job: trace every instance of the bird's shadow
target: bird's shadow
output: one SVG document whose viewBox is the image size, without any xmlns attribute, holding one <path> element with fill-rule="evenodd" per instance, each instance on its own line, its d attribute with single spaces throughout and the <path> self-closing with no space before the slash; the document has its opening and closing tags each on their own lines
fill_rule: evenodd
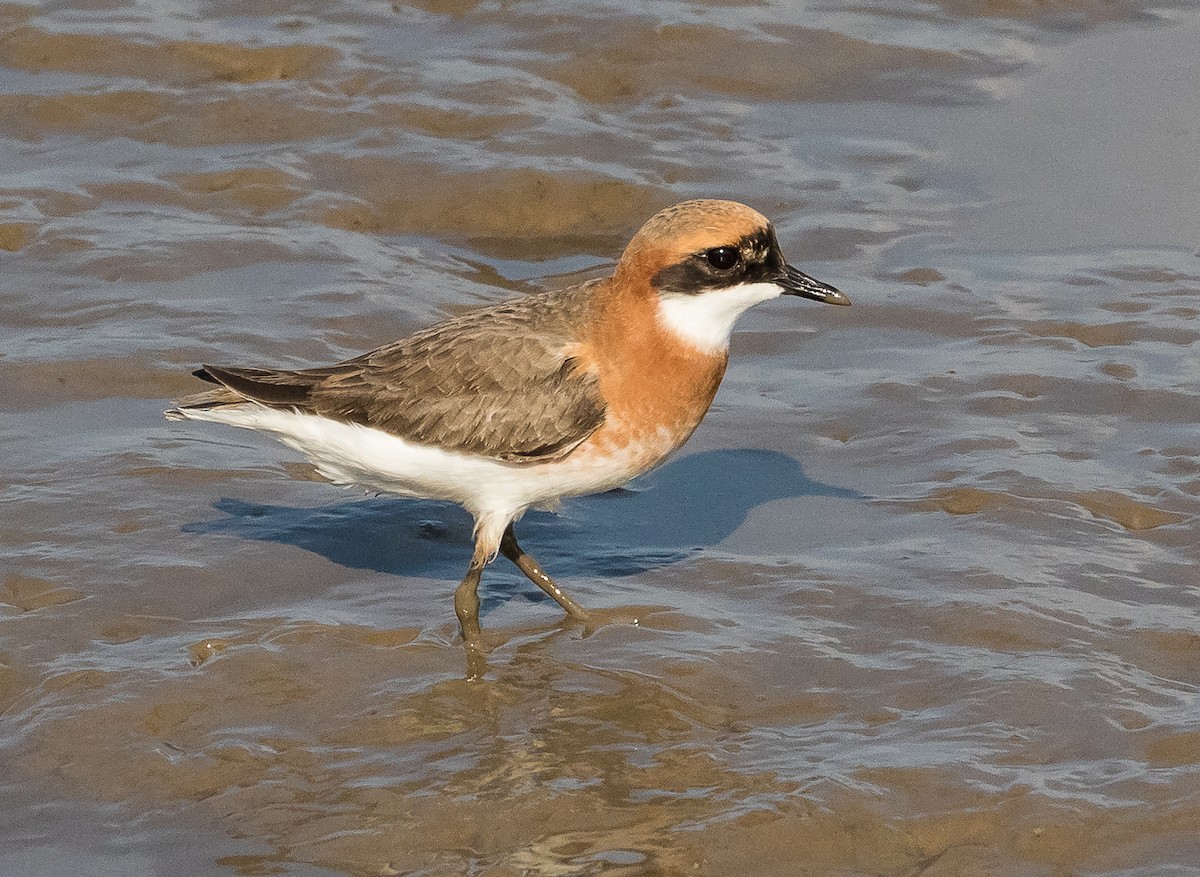
<svg viewBox="0 0 1200 877">
<path fill-rule="evenodd" d="M 517 527 L 520 543 L 557 577 L 606 577 L 630 575 L 665 566 L 721 541 L 739 527 L 751 509 L 769 501 L 802 496 L 861 498 L 859 493 L 810 480 L 796 461 L 780 452 L 750 449 L 708 450 L 680 458 L 639 479 L 633 487 L 567 501 L 558 513 L 530 511 Z M 472 544 L 471 516 L 455 505 L 433 501 L 375 498 L 315 507 L 293 507 L 258 504 L 223 497 L 213 505 L 224 517 L 183 525 L 184 532 L 217 533 L 301 547 L 346 567 L 398 574 L 458 580 L 465 570 Z"/>
</svg>

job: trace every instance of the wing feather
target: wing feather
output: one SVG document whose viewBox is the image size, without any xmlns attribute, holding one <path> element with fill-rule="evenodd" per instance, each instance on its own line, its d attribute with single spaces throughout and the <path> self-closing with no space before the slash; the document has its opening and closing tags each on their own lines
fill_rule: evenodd
<svg viewBox="0 0 1200 877">
<path fill-rule="evenodd" d="M 571 353 L 578 343 L 577 329 L 586 322 L 591 283 L 579 287 L 528 296 L 466 314 L 336 365 L 302 371 L 205 365 L 198 376 L 219 384 L 220 388 L 183 400 L 179 407 L 212 407 L 252 400 L 268 406 L 288 408 L 378 428 L 411 441 L 517 463 L 551 460 L 566 455 L 604 422 L 604 406 L 595 376 L 586 371 Z"/>
</svg>

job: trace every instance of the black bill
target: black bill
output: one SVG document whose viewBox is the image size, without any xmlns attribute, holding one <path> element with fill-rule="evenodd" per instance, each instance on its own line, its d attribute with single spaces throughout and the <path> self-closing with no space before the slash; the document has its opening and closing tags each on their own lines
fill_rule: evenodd
<svg viewBox="0 0 1200 877">
<path fill-rule="evenodd" d="M 785 266 L 783 276 L 777 277 L 774 281 L 782 288 L 785 294 L 794 295 L 833 305 L 847 306 L 851 304 L 849 297 L 831 285 L 821 282 L 790 266 Z"/>
</svg>

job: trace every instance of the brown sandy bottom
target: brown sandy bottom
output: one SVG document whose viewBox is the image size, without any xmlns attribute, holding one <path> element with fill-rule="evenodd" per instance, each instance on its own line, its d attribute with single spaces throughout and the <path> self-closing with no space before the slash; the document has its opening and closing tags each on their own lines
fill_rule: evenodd
<svg viewBox="0 0 1200 877">
<path fill-rule="evenodd" d="M 1188 875 L 1200 860 L 1200 618 L 1198 596 L 1200 262 L 1194 252 L 1195 181 L 1176 160 L 1200 147 L 1182 120 L 1149 152 L 1115 136 L 1100 179 L 1089 176 L 1095 130 L 1144 131 L 1145 101 L 1109 101 L 1095 56 L 1137 94 L 1162 90 L 1162 118 L 1184 120 L 1200 84 L 1184 65 L 1161 87 L 1148 57 L 1181 58 L 1199 30 L 1195 17 L 1153 18 L 1143 2 L 980 2 L 809 4 L 495 4 L 455 1 L 377 7 L 207 4 L 196 10 L 103 5 L 0 5 L 0 640 L 0 875 L 799 875 L 895 876 Z M 450 596 L 468 557 L 470 521 L 453 508 L 338 492 L 283 449 L 256 435 L 161 421 L 168 400 L 197 388 L 186 372 L 200 361 L 306 365 L 350 355 L 478 303 L 598 275 L 653 209 L 684 197 L 717 194 L 747 200 L 773 217 L 792 260 L 853 296 L 851 310 L 773 301 L 745 318 L 717 405 L 683 454 L 627 489 L 524 518 L 521 540 L 602 623 L 576 628 L 502 560 L 487 570 L 482 595 L 490 671 L 468 684 Z M 1166 172 L 1141 200 L 1122 196 L 1121 180 L 1147 180 Z M 1054 210 L 1037 201 L 1038 180 L 1053 181 Z M 1089 129 L 1047 106 L 1095 116 Z M 1024 155 L 1029 141 L 1056 143 L 1059 151 Z"/>
</svg>

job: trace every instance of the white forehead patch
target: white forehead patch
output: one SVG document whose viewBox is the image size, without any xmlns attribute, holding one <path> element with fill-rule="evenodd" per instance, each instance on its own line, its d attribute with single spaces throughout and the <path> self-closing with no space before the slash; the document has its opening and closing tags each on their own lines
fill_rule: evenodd
<svg viewBox="0 0 1200 877">
<path fill-rule="evenodd" d="M 779 296 L 784 290 L 773 282 L 742 283 L 732 287 L 697 294 L 661 293 L 659 297 L 659 312 L 663 322 L 681 340 L 705 353 L 720 353 L 728 348 L 729 339 L 737 318 L 746 310 L 756 304 Z"/>
</svg>

